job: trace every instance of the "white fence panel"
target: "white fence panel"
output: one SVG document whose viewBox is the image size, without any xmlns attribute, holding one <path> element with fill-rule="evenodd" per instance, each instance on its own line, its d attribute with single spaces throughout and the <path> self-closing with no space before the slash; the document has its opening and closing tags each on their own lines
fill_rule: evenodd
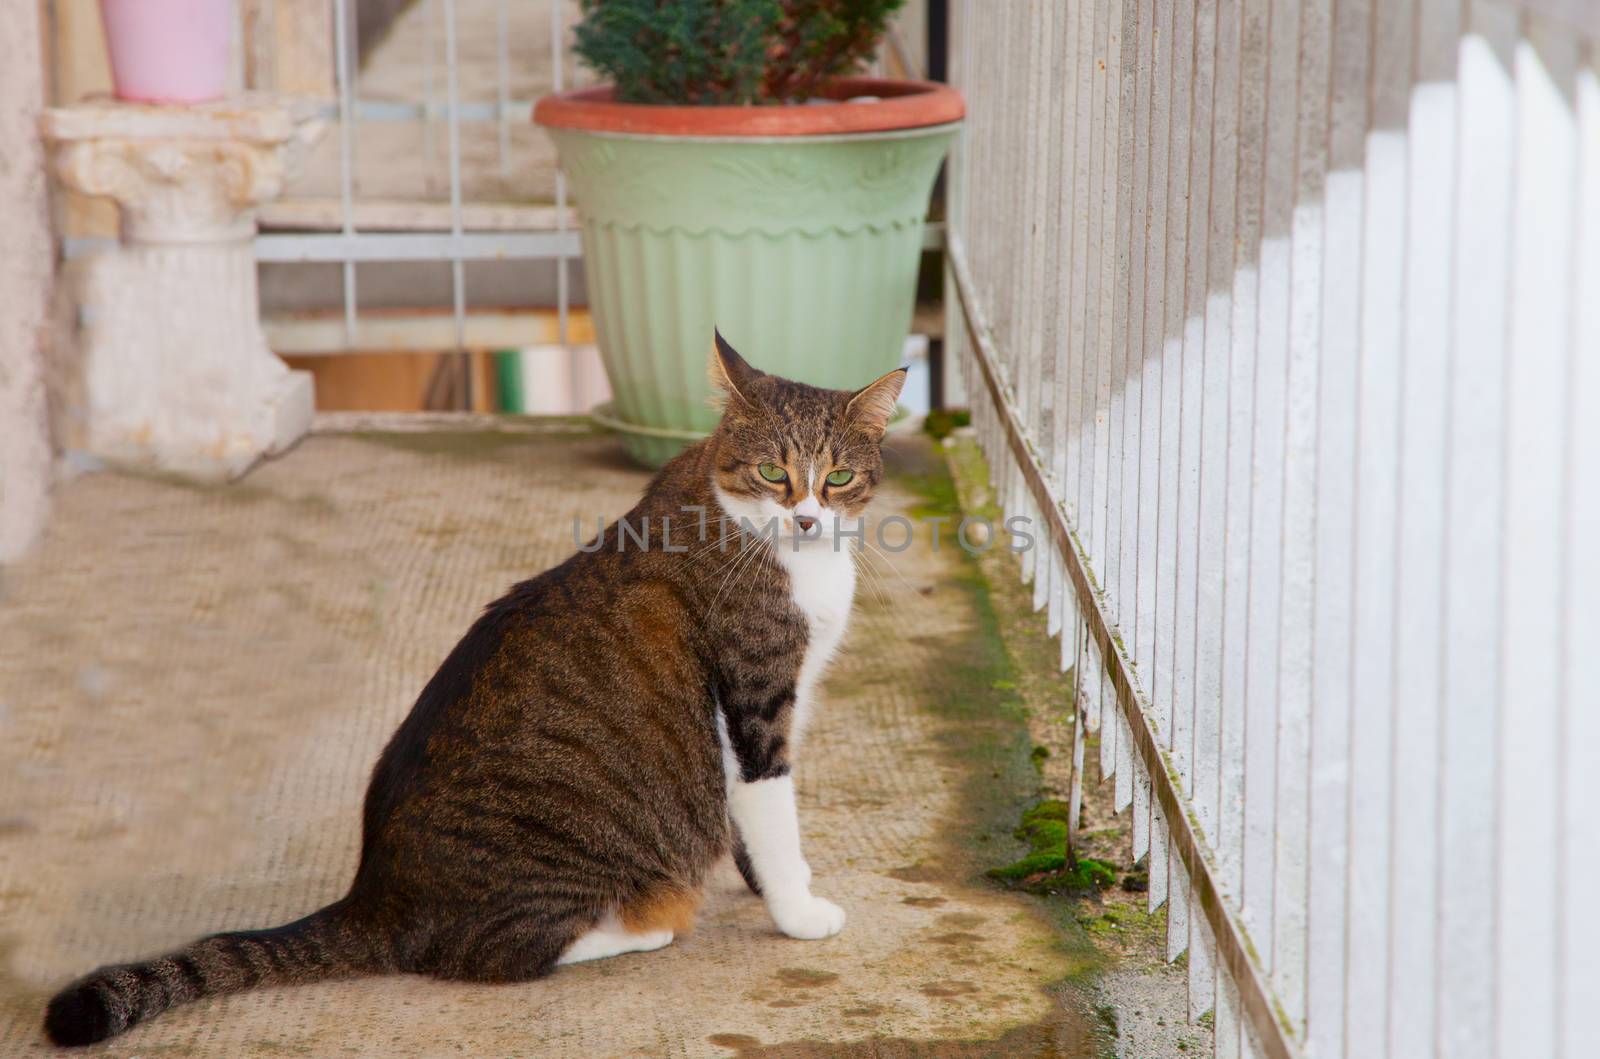
<svg viewBox="0 0 1600 1059">
<path fill-rule="evenodd" d="M 1562 520 L 1561 552 L 1563 557 L 1560 714 L 1557 728 L 1559 821 L 1557 854 L 1553 870 L 1557 886 L 1558 1054 L 1576 1056 L 1600 1049 L 1600 1033 L 1594 1021 L 1591 999 L 1600 993 L 1600 917 L 1592 903 L 1593 881 L 1600 878 L 1600 816 L 1591 811 L 1600 800 L 1600 709 L 1600 671 L 1588 646 L 1600 642 L 1600 554 L 1591 543 L 1600 532 L 1600 472 L 1591 455 L 1600 450 L 1600 417 L 1591 413 L 1600 398 L 1600 306 L 1600 47 L 1591 39 L 1576 75 L 1578 223 L 1574 225 L 1574 330 L 1566 369 L 1567 435 L 1563 456 L 1565 507 Z"/>
<path fill-rule="evenodd" d="M 1023 563 L 1080 692 L 1073 757 L 1082 773 L 1086 736 L 1099 736 L 1099 777 L 1115 779 L 1115 806 L 1132 809 L 1132 854 L 1149 866 L 1151 909 L 1166 907 L 1169 958 L 1188 952 L 1191 1014 L 1214 1008 L 1218 1055 L 1579 1057 L 1597 1051 L 1586 1002 L 1600 993 L 1600 920 L 1586 898 L 1600 869 L 1600 654 L 1600 212 L 1600 16 L 1562 0 L 1102 0 L 986 7 L 955 3 L 952 70 L 972 109 L 952 170 L 950 336 L 1006 511 L 1038 519 L 1037 538 L 1054 549 Z"/>
<path fill-rule="evenodd" d="M 1516 35 L 1516 13 L 1476 2 L 1468 5 L 1459 58 L 1459 105 L 1453 346 L 1447 381 L 1448 409 L 1445 548 L 1445 642 L 1440 805 L 1442 856 L 1439 880 L 1439 1019 L 1447 1054 L 1477 1055 L 1494 1037 L 1494 932 L 1484 927 L 1494 921 L 1496 873 L 1484 869 L 1494 863 L 1496 717 L 1501 696 L 1499 645 L 1503 490 L 1503 347 L 1508 326 L 1512 158 L 1516 147 L 1511 69 Z"/>
</svg>

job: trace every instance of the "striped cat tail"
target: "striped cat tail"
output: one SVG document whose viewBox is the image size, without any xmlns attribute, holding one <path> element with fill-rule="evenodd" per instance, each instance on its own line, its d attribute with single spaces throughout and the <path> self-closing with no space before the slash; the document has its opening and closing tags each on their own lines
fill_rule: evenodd
<svg viewBox="0 0 1600 1059">
<path fill-rule="evenodd" d="M 211 935 L 175 952 L 144 962 L 100 968 L 64 989 L 49 1002 L 43 1027 L 52 1042 L 61 1046 L 81 1046 L 107 1039 L 172 1007 L 204 997 L 270 985 L 306 983 L 380 970 L 372 939 L 364 936 L 341 901 L 295 922 L 272 929 Z"/>
</svg>

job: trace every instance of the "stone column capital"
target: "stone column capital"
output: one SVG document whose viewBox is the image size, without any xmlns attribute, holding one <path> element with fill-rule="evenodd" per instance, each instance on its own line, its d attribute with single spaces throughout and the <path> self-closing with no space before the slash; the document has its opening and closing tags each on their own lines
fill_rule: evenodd
<svg viewBox="0 0 1600 1059">
<path fill-rule="evenodd" d="M 247 96 L 199 106 L 158 106 L 97 99 L 43 113 L 41 135 L 55 147 L 56 172 L 67 188 L 115 200 L 122 216 L 121 244 L 87 257 L 80 269 L 88 448 L 114 463 L 158 468 L 209 479 L 236 477 L 263 456 L 283 451 L 308 429 L 314 407 L 309 373 L 292 371 L 271 352 L 261 331 L 254 245 L 256 205 L 282 192 L 294 140 L 309 124 L 295 102 L 271 97 Z"/>
<path fill-rule="evenodd" d="M 286 177 L 288 148 L 299 124 L 293 103 L 265 96 L 248 96 L 226 102 L 188 107 L 166 107 L 97 98 L 44 112 L 41 133 L 56 146 L 56 173 L 67 187 L 86 194 L 113 198 L 122 210 L 125 240 L 145 244 L 237 241 L 254 235 L 253 207 L 281 193 Z"/>
</svg>

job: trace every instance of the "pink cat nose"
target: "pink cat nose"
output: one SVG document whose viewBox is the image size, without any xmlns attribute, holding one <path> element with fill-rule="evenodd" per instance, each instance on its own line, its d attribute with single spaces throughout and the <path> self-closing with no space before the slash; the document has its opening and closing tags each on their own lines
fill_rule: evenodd
<svg viewBox="0 0 1600 1059">
<path fill-rule="evenodd" d="M 819 526 L 819 520 L 815 517 L 796 514 L 794 520 L 798 528 L 802 533 L 809 534 Z"/>
</svg>

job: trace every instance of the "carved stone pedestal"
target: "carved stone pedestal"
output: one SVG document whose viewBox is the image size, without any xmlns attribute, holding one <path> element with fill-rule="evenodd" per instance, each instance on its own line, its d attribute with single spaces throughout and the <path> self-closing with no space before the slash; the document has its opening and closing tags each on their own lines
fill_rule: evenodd
<svg viewBox="0 0 1600 1059">
<path fill-rule="evenodd" d="M 247 97 L 210 105 L 174 108 L 98 100 L 45 112 L 42 132 L 56 147 L 57 171 L 66 185 L 81 192 L 112 197 L 121 209 L 122 244 L 87 261 L 82 296 L 88 447 L 109 462 L 153 468 L 210 480 L 237 477 L 263 456 L 286 450 L 308 430 L 314 407 L 310 373 L 291 370 L 269 350 L 260 326 L 254 254 L 255 206 L 279 193 L 295 122 L 288 103 Z"/>
</svg>

